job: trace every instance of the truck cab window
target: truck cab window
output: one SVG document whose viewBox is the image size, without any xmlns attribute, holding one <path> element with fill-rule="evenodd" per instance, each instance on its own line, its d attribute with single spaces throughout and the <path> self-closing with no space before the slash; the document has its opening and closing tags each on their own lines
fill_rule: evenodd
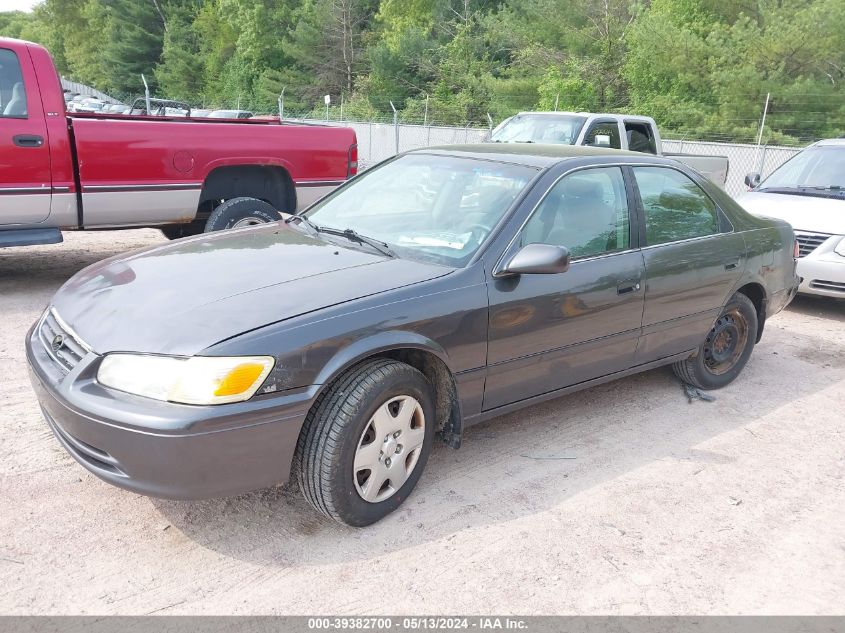
<svg viewBox="0 0 845 633">
<path fill-rule="evenodd" d="M 625 121 L 625 128 L 629 150 L 653 154 L 657 155 L 656 145 L 654 135 L 650 125 L 646 123 Z"/>
<path fill-rule="evenodd" d="M 584 140 L 584 145 L 617 149 L 621 149 L 621 144 L 618 123 L 615 121 L 596 121 L 589 128 Z"/>
<path fill-rule="evenodd" d="M 27 107 L 26 96 L 20 64 L 16 54 L 8 49 L 0 49 L 0 118 L 27 118 Z"/>
</svg>

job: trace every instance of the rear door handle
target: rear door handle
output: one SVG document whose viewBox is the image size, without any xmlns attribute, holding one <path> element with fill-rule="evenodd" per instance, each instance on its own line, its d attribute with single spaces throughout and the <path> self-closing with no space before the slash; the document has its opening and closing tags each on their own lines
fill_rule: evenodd
<svg viewBox="0 0 845 633">
<path fill-rule="evenodd" d="M 619 283 L 617 286 L 617 294 L 622 295 L 637 291 L 639 291 L 641 287 L 641 284 L 639 280 L 629 280 Z"/>
<path fill-rule="evenodd" d="M 44 142 L 44 137 L 37 135 L 17 135 L 13 137 L 13 142 L 16 146 L 26 148 L 37 148 L 42 146 Z"/>
<path fill-rule="evenodd" d="M 734 259 L 732 260 L 727 260 L 724 264 L 724 268 L 728 271 L 737 269 L 739 265 L 740 261 L 739 259 Z"/>
</svg>

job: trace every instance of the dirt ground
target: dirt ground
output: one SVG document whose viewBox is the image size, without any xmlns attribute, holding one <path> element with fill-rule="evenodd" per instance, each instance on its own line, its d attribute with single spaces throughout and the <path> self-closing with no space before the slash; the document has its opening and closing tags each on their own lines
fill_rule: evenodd
<svg viewBox="0 0 845 633">
<path fill-rule="evenodd" d="M 656 370 L 543 404 L 469 429 L 460 451 L 437 446 L 416 491 L 398 512 L 373 527 L 355 530 L 321 519 L 293 489 L 272 489 L 231 499 L 189 503 L 155 500 L 116 489 L 90 475 L 64 452 L 43 421 L 26 376 L 23 336 L 57 287 L 87 264 L 122 251 L 163 241 L 155 230 L 66 235 L 63 245 L 0 250 L 0 579 L 0 614 L 364 614 L 594 614 L 845 613 L 845 302 L 801 298 L 771 321 L 744 374 L 712 402 L 689 402 L 669 370 Z"/>
</svg>

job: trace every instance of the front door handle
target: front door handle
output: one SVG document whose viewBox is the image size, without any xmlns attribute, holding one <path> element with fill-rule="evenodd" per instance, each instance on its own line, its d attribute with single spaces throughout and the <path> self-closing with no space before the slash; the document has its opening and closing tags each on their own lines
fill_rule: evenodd
<svg viewBox="0 0 845 633">
<path fill-rule="evenodd" d="M 724 267 L 726 271 L 734 270 L 738 268 L 740 261 L 739 259 L 731 259 L 733 260 L 728 260 L 724 262 Z"/>
<path fill-rule="evenodd" d="M 26 148 L 37 148 L 42 146 L 44 142 L 44 137 L 37 135 L 17 135 L 13 137 L 13 142 L 16 146 Z"/>
<path fill-rule="evenodd" d="M 641 284 L 639 280 L 629 280 L 619 283 L 617 286 L 617 294 L 622 295 L 637 291 L 639 291 L 641 287 Z"/>
</svg>

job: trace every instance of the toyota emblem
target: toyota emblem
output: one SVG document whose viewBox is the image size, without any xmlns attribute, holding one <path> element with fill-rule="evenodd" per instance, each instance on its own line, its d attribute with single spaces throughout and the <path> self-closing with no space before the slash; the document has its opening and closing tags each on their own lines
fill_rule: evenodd
<svg viewBox="0 0 845 633">
<path fill-rule="evenodd" d="M 51 345 L 53 352 L 57 352 L 63 347 L 64 343 L 64 338 L 61 334 L 57 334 L 52 340 Z"/>
</svg>

